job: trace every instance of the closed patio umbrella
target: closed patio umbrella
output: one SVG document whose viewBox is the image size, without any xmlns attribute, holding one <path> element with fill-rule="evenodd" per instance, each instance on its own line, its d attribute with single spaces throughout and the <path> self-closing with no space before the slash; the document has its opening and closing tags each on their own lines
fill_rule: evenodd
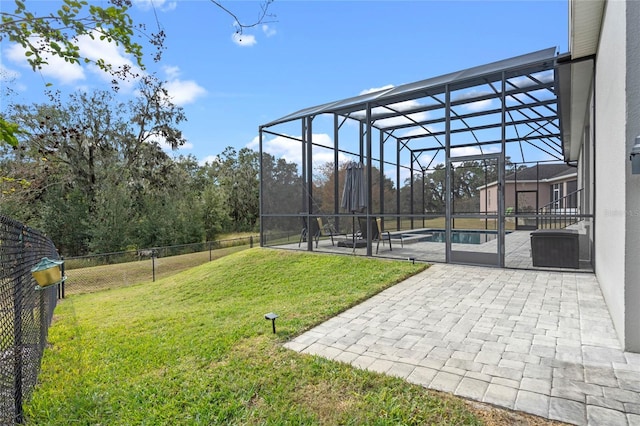
<svg viewBox="0 0 640 426">
<path fill-rule="evenodd" d="M 345 182 L 342 195 L 341 208 L 346 211 L 352 213 L 361 213 L 367 208 L 366 184 L 364 176 L 364 165 L 360 162 L 351 162 L 347 165 Z M 353 219 L 352 230 L 355 230 L 355 216 Z M 355 248 L 355 232 L 353 244 Z"/>
</svg>

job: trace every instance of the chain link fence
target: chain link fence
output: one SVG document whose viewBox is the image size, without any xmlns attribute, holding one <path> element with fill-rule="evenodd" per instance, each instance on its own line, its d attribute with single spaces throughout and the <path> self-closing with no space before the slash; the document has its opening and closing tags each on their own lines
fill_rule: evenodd
<svg viewBox="0 0 640 426">
<path fill-rule="evenodd" d="M 68 294 L 76 294 L 92 292 L 160 279 L 238 251 L 251 248 L 257 240 L 254 236 L 201 243 L 170 246 L 70 258 L 65 259 L 64 268 L 66 279 L 63 283 L 44 288 L 38 287 L 30 271 L 44 256 L 55 261 L 61 259 L 53 242 L 41 233 L 0 214 L 0 425 L 20 424 L 24 421 L 22 405 L 36 384 L 48 331 L 58 299 Z"/>
<path fill-rule="evenodd" d="M 254 241 L 258 241 L 255 236 L 191 244 L 168 246 L 76 257 L 65 258 L 65 269 L 67 278 L 62 289 L 65 295 L 88 293 L 146 282 L 152 282 L 232 253 L 253 247 Z"/>
<path fill-rule="evenodd" d="M 47 333 L 59 295 L 59 285 L 53 285 L 40 290 L 31 274 L 31 269 L 44 257 L 54 260 L 60 259 L 56 248 L 51 240 L 39 232 L 0 214 L 0 395 L 0 424 L 7 425 L 23 423 L 22 403 L 29 395 L 36 383 L 42 355 L 46 344 Z"/>
</svg>

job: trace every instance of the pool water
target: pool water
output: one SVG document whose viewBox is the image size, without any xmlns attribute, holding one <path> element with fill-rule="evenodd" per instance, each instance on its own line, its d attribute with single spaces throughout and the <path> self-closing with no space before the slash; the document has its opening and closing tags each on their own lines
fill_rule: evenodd
<svg viewBox="0 0 640 426">
<path fill-rule="evenodd" d="M 452 239 L 452 243 L 467 244 L 481 244 L 497 239 L 497 231 L 452 231 L 451 235 Z M 425 235 L 414 241 L 423 242 L 445 242 L 445 230 L 420 230 L 403 236 L 408 237 L 413 237 L 419 235 Z"/>
</svg>

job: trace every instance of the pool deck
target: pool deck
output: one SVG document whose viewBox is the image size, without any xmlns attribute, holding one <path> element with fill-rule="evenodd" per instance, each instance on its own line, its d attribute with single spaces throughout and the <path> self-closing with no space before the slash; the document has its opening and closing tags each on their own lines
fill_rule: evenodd
<svg viewBox="0 0 640 426">
<path fill-rule="evenodd" d="M 425 238 L 424 231 L 428 233 L 429 229 L 411 231 L 406 231 L 399 233 L 392 233 L 391 251 L 387 241 L 380 242 L 378 254 L 376 254 L 376 243 L 373 243 L 373 256 L 388 258 L 405 259 L 413 258 L 417 261 L 446 263 L 446 245 L 442 242 L 420 241 Z M 520 269 L 534 269 L 531 254 L 531 231 L 510 231 L 505 237 L 505 267 Z M 314 250 L 321 252 L 366 256 L 366 247 L 353 248 L 348 242 L 352 241 L 350 237 L 340 236 L 334 238 L 334 246 L 328 236 L 320 239 L 318 247 L 313 246 Z M 488 253 L 497 253 L 497 239 L 480 244 L 453 244 L 451 249 L 463 252 Z M 298 242 L 276 246 L 284 249 L 306 250 L 307 246 L 304 242 L 298 248 Z M 593 272 L 591 265 L 587 262 L 580 262 L 579 272 Z M 568 271 L 575 273 L 576 269 L 568 268 L 534 268 L 541 270 Z M 337 245 L 339 241 L 343 242 L 342 246 Z M 404 237 L 404 235 L 412 235 L 412 237 Z M 399 235 L 403 235 L 402 240 Z"/>
<path fill-rule="evenodd" d="M 400 377 L 412 383 L 481 402 L 578 425 L 640 425 L 640 354 L 622 351 L 595 275 L 590 273 L 526 270 L 434 263 L 430 268 L 388 289 L 291 340 L 284 346 L 298 352 L 315 355 L 350 364 L 355 367 Z"/>
</svg>

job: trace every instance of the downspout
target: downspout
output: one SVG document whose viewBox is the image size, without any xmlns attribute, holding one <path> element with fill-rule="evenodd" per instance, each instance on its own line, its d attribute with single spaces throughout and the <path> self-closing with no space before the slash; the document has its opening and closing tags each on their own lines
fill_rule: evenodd
<svg viewBox="0 0 640 426">
<path fill-rule="evenodd" d="M 367 251 L 366 255 L 369 257 L 372 256 L 372 239 L 370 222 L 373 219 L 372 214 L 373 210 L 372 201 L 372 139 L 371 134 L 372 130 L 371 119 L 371 105 L 367 102 L 366 109 L 366 122 L 367 131 L 366 136 L 367 158 L 367 165 L 366 169 L 367 175 L 367 215 L 366 219 L 367 233 Z"/>
</svg>

